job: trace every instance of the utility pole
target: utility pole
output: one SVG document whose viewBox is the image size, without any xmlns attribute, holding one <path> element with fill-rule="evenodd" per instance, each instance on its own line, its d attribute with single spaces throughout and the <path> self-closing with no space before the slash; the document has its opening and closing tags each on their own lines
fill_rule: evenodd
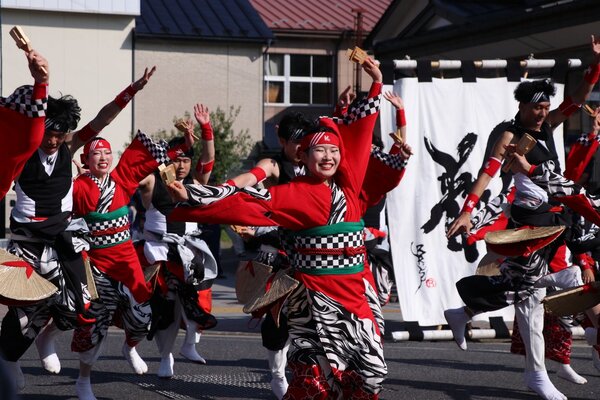
<svg viewBox="0 0 600 400">
<path fill-rule="evenodd" d="M 355 15 L 355 45 L 362 48 L 363 24 L 362 22 L 363 14 L 366 10 L 362 8 L 353 8 L 352 11 Z M 360 65 L 358 63 L 354 63 L 355 79 L 355 85 L 354 92 L 358 95 L 361 91 L 361 75 L 362 73 Z"/>
</svg>

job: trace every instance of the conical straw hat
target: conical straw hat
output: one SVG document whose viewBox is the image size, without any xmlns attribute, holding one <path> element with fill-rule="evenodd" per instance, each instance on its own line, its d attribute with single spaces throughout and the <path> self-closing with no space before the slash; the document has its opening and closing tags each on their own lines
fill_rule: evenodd
<svg viewBox="0 0 600 400">
<path fill-rule="evenodd" d="M 255 292 L 265 285 L 266 282 L 272 272 L 272 267 L 256 261 L 244 261 L 239 264 L 236 274 L 235 291 L 239 303 L 246 304 L 252 297 Z"/>
<path fill-rule="evenodd" d="M 21 302 L 25 303 L 39 301 L 49 297 L 58 290 L 56 286 L 36 273 L 30 265 L 20 258 L 0 248 L 0 302 L 13 304 Z"/>
<path fill-rule="evenodd" d="M 496 231 L 489 232 L 486 234 L 484 239 L 487 244 L 506 244 L 524 242 L 529 240 L 545 238 L 562 232 L 566 228 L 563 226 L 550 226 L 548 227 L 529 227 Z"/>
<path fill-rule="evenodd" d="M 286 270 L 279 270 L 272 279 L 266 279 L 260 287 L 257 287 L 255 291 L 243 308 L 243 312 L 247 313 L 251 313 L 267 306 L 286 296 L 299 285 L 299 282 L 288 275 Z"/>
<path fill-rule="evenodd" d="M 543 301 L 546 310 L 551 313 L 557 316 L 568 316 L 577 314 L 600 303 L 600 282 L 595 281 L 588 284 L 555 292 L 545 297 Z"/>
</svg>

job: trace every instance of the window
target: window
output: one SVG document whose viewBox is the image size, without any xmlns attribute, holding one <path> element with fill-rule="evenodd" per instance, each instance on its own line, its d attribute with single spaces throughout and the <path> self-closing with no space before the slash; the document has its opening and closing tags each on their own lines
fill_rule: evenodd
<svg viewBox="0 0 600 400">
<path fill-rule="evenodd" d="M 331 83 L 332 67 L 332 56 L 284 54 L 266 54 L 265 59 L 265 100 L 266 104 L 289 105 L 330 105 L 332 101 Z"/>
</svg>

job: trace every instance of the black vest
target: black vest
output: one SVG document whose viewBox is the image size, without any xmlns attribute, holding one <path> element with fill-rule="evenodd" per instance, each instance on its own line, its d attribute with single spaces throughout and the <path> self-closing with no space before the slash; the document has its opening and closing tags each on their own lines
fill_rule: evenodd
<svg viewBox="0 0 600 400">
<path fill-rule="evenodd" d="M 519 139 L 526 133 L 534 137 L 538 141 L 535 146 L 526 156 L 528 162 L 533 165 L 538 165 L 546 161 L 553 160 L 555 165 L 555 170 L 553 171 L 560 174 L 560 166 L 558 160 L 558 155 L 556 149 L 551 126 L 546 122 L 543 123 L 540 132 L 527 129 L 520 125 L 519 120 L 519 114 L 517 114 L 507 130 L 513 133 Z"/>
<path fill-rule="evenodd" d="M 294 164 L 288 160 L 283 152 L 281 152 L 272 159 L 276 161 L 279 168 L 279 179 L 277 184 L 284 184 L 289 182 L 296 177 L 294 169 Z"/>
<path fill-rule="evenodd" d="M 71 154 L 67 145 L 64 142 L 59 148 L 52 174 L 48 176 L 41 161 L 37 151 L 28 159 L 18 180 L 19 185 L 25 194 L 35 201 L 35 217 L 50 217 L 61 213 L 61 206 L 63 198 L 67 196 L 72 184 L 72 173 Z"/>
<path fill-rule="evenodd" d="M 155 180 L 154 189 L 152 195 L 152 205 L 162 214 L 167 218 L 166 227 L 168 233 L 173 233 L 182 236 L 185 234 L 186 228 L 186 222 L 173 221 L 169 221 L 168 217 L 175 207 L 176 203 L 172 201 L 169 191 L 160 176 L 159 172 L 154 172 Z M 193 184 L 193 179 L 189 176 L 183 179 L 183 184 Z"/>
</svg>

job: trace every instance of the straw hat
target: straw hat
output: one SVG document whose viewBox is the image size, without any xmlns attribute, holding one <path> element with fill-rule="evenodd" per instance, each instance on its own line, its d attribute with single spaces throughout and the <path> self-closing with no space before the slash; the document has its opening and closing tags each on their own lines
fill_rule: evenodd
<svg viewBox="0 0 600 400">
<path fill-rule="evenodd" d="M 600 282 L 595 281 L 588 284 L 555 292 L 545 297 L 543 301 L 546 310 L 551 313 L 557 316 L 568 316 L 577 314 L 600 303 Z"/>
<path fill-rule="evenodd" d="M 534 251 L 542 248 L 551 243 L 563 233 L 565 226 L 558 226 L 538 227 L 526 226 L 520 228 L 514 229 L 494 231 L 486 233 L 484 239 L 489 248 L 496 253 L 506 256 L 512 256 L 529 255 Z"/>
<path fill-rule="evenodd" d="M 499 268 L 501 261 L 504 257 L 494 252 L 488 251 L 484 257 L 480 261 L 476 269 L 475 275 L 488 276 L 496 276 L 501 274 Z"/>
<path fill-rule="evenodd" d="M 299 285 L 299 282 L 288 275 L 287 270 L 280 269 L 274 276 L 268 277 L 261 286 L 257 288 L 251 297 L 247 302 L 243 308 L 243 312 L 250 314 L 261 309 L 263 309 L 288 295 Z"/>
<path fill-rule="evenodd" d="M 42 300 L 47 298 L 58 291 L 56 286 L 36 273 L 28 262 L 0 248 L 0 303 L 8 305 L 24 305 Z"/>
<path fill-rule="evenodd" d="M 269 266 L 256 261 L 244 261 L 239 264 L 236 274 L 235 291 L 239 303 L 246 304 L 251 298 L 256 290 L 264 286 L 269 277 L 272 273 L 272 267 Z"/>
</svg>

